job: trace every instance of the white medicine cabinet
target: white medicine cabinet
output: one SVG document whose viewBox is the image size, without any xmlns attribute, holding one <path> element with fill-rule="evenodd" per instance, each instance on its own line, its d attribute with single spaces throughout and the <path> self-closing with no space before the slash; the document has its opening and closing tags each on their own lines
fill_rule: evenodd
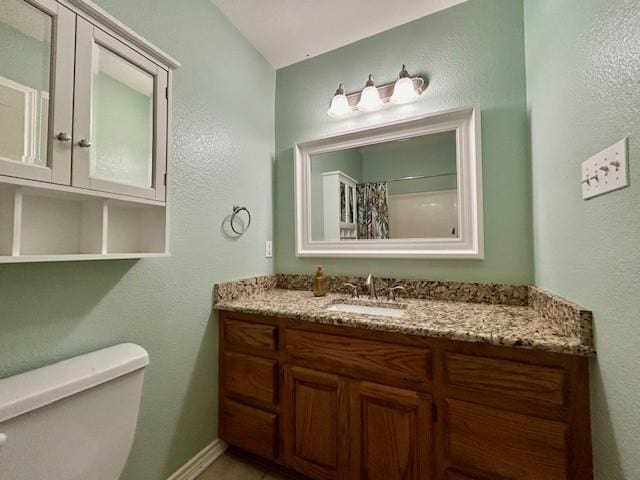
<svg viewBox="0 0 640 480">
<path fill-rule="evenodd" d="M 172 70 L 179 67 L 178 62 L 145 40 L 91 2 L 83 0 L 0 0 L 0 263 L 41 261 L 126 258 L 168 255 L 166 192 Z"/>
</svg>

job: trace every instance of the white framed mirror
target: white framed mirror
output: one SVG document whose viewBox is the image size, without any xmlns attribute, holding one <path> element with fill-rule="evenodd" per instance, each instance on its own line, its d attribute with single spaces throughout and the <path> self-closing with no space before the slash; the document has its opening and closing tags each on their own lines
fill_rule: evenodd
<svg viewBox="0 0 640 480">
<path fill-rule="evenodd" d="M 296 255 L 301 257 L 438 258 L 484 258 L 483 232 L 481 138 L 480 131 L 480 106 L 474 105 L 390 122 L 295 144 L 295 189 Z"/>
</svg>

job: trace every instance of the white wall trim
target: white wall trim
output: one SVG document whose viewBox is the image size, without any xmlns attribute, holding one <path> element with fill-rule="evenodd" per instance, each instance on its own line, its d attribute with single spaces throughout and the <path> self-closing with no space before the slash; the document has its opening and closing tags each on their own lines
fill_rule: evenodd
<svg viewBox="0 0 640 480">
<path fill-rule="evenodd" d="M 180 67 L 180 63 L 175 59 L 125 25 L 96 4 L 89 0 L 61 0 L 64 5 L 84 17 L 89 17 L 93 23 L 97 23 L 101 28 L 105 28 L 118 35 L 124 38 L 153 59 L 160 61 L 170 68 L 175 69 Z"/>
<path fill-rule="evenodd" d="M 194 480 L 216 460 L 227 448 L 227 444 L 220 439 L 216 439 L 197 454 L 166 480 Z"/>
</svg>

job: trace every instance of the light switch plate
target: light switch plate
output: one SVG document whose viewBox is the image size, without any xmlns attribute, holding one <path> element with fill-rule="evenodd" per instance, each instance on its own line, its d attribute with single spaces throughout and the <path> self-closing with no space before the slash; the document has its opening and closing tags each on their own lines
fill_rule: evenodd
<svg viewBox="0 0 640 480">
<path fill-rule="evenodd" d="M 272 242 L 271 240 L 267 240 L 265 243 L 265 258 L 272 258 L 273 254 L 272 247 Z"/>
<path fill-rule="evenodd" d="M 587 199 L 629 186 L 628 155 L 628 138 L 624 138 L 623 140 L 611 146 L 582 163 L 581 169 L 582 193 L 583 199 Z"/>
</svg>

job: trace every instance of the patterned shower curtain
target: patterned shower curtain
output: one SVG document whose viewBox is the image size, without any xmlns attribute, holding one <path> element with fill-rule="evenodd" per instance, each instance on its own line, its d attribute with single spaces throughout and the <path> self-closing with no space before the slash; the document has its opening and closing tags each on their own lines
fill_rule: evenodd
<svg viewBox="0 0 640 480">
<path fill-rule="evenodd" d="M 357 196 L 358 216 L 357 235 L 358 239 L 389 239 L 389 213 L 387 199 L 387 183 L 383 182 L 369 182 L 357 185 Z"/>
</svg>

